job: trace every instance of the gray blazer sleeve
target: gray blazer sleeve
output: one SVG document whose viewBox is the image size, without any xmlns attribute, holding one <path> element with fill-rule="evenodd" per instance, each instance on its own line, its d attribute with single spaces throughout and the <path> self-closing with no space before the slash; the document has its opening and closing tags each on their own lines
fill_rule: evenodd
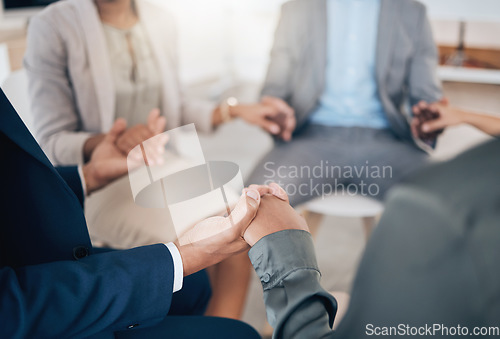
<svg viewBox="0 0 500 339">
<path fill-rule="evenodd" d="M 410 62 L 408 82 L 411 106 L 422 100 L 429 102 L 439 101 L 442 97 L 442 92 L 441 83 L 438 78 L 437 73 L 437 69 L 438 53 L 436 45 L 433 38 L 432 31 L 426 12 L 426 8 L 420 4 L 420 14 L 418 19 L 416 49 Z"/>
<path fill-rule="evenodd" d="M 320 286 L 320 274 L 316 260 L 313 242 L 311 236 L 308 232 L 297 230 L 285 230 L 265 237 L 255 244 L 249 252 L 249 256 L 263 286 L 268 320 L 274 330 L 273 338 L 321 338 L 330 334 L 337 308 L 336 300 Z"/>
<path fill-rule="evenodd" d="M 291 93 L 291 76 L 294 65 L 293 54 L 290 49 L 294 46 L 289 40 L 294 35 L 292 31 L 298 26 L 293 21 L 292 12 L 289 8 L 290 4 L 286 3 L 282 7 L 280 19 L 275 33 L 273 47 L 272 45 L 270 60 L 265 81 L 261 94 L 263 96 L 272 96 L 287 100 Z"/>
<path fill-rule="evenodd" d="M 24 64 L 29 78 L 29 93 L 31 100 L 31 108 L 34 118 L 34 134 L 46 154 L 53 163 L 62 165 L 79 164 L 83 162 L 83 145 L 91 134 L 86 132 L 76 132 L 81 127 L 77 112 L 76 102 L 69 78 L 65 44 L 52 23 L 44 17 L 34 16 L 30 22 L 27 40 L 27 48 L 24 60 Z"/>
</svg>

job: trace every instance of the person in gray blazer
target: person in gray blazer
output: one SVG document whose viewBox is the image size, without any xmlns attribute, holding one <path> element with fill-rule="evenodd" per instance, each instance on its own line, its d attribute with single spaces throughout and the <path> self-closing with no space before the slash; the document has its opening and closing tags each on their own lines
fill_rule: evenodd
<svg viewBox="0 0 500 339">
<path fill-rule="evenodd" d="M 233 102 L 224 102 L 218 106 L 212 103 L 186 100 L 178 78 L 177 37 L 174 17 L 162 7 L 145 0 L 66 0 L 49 6 L 30 20 L 24 64 L 29 78 L 29 91 L 34 124 L 34 133 L 42 148 L 54 165 L 69 165 L 84 164 L 117 118 L 124 118 L 129 126 L 116 142 L 117 147 L 125 154 L 141 142 L 161 132 L 193 122 L 198 131 L 208 131 L 236 116 L 271 131 L 267 117 L 277 114 L 281 102 L 277 98 L 250 105 L 237 105 Z M 85 211 L 93 243 L 116 248 L 127 248 L 174 240 L 170 215 L 163 210 L 144 209 L 134 203 L 128 178 L 124 177 L 86 200 Z M 214 278 L 214 300 L 220 300 L 211 304 L 208 314 L 237 318 L 241 315 L 251 267 L 245 255 L 220 263 L 217 272 L 231 272 Z"/>
<path fill-rule="evenodd" d="M 412 137 L 409 123 L 412 106 L 422 100 L 431 103 L 441 100 L 442 94 L 436 72 L 438 55 L 424 5 L 414 0 L 343 1 L 339 0 L 293 0 L 284 4 L 271 53 L 271 58 L 262 92 L 262 96 L 271 96 L 285 100 L 295 110 L 296 124 L 293 141 L 289 143 L 277 141 L 275 148 L 262 159 L 247 183 L 277 182 L 284 186 L 294 206 L 316 196 L 336 191 L 342 193 L 353 189 L 359 194 L 381 198 L 390 186 L 425 163 L 427 156 Z M 379 175 L 373 172 L 384 168 L 390 169 Z"/>
<path fill-rule="evenodd" d="M 400 337 L 418 336 L 423 338 L 456 336 L 469 337 L 498 337 L 500 333 L 500 274 L 498 268 L 500 253 L 500 188 L 498 184 L 500 169 L 500 139 L 486 143 L 447 162 L 427 167 L 389 192 L 385 211 L 364 252 L 352 287 L 350 303 L 344 316 L 332 331 L 338 303 L 320 284 L 321 273 L 318 268 L 312 239 L 304 220 L 286 203 L 286 194 L 282 194 L 284 201 L 267 195 L 262 197 L 258 213 L 244 235 L 246 241 L 252 246 L 249 255 L 263 286 L 268 321 L 274 328 L 273 338 L 351 338 L 356 339 L 375 336 Z"/>
</svg>

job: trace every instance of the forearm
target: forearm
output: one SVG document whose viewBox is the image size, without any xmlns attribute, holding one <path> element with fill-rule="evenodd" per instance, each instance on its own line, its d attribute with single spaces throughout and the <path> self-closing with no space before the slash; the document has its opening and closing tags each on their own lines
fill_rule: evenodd
<svg viewBox="0 0 500 339">
<path fill-rule="evenodd" d="M 35 16 L 30 21 L 27 37 L 27 47 L 24 60 L 24 66 L 28 76 L 29 84 L 28 88 L 33 118 L 33 131 L 40 145 L 53 164 L 58 165 L 74 165 L 83 163 L 83 145 L 91 134 L 81 130 L 82 122 L 81 113 L 77 106 L 77 99 L 67 73 L 68 67 L 68 57 L 66 53 L 67 46 L 65 41 L 61 38 L 59 27 L 52 25 L 47 16 Z"/>
<path fill-rule="evenodd" d="M 261 280 L 263 286 L 268 320 L 275 330 L 273 338 L 320 338 L 330 333 L 337 307 L 335 299 L 320 286 L 320 273 L 318 269 L 312 239 L 308 232 L 297 230 L 287 230 L 272 234 L 263 238 L 252 247 L 249 256 L 255 269 Z"/>
<path fill-rule="evenodd" d="M 227 103 L 223 103 L 215 108 L 212 115 L 212 123 L 214 127 L 216 127 L 232 119 L 236 118 L 240 118 L 248 122 L 253 123 L 252 119 L 254 115 L 258 114 L 258 104 L 254 105 L 231 105 Z"/>
<path fill-rule="evenodd" d="M 230 257 L 234 253 L 222 253 L 216 249 L 214 251 L 206 246 L 199 244 L 186 244 L 181 246 L 177 241 L 175 244 L 178 249 L 182 259 L 183 268 L 184 272 L 184 276 L 188 276 L 201 270 L 214 265 Z"/>
<path fill-rule="evenodd" d="M 483 131 L 484 132 L 493 136 L 500 136 L 500 117 L 497 117 L 489 115 L 475 113 L 459 110 L 462 118 L 461 118 L 463 122 L 471 125 Z"/>
<path fill-rule="evenodd" d="M 92 163 L 86 163 L 88 164 L 81 166 L 82 170 L 83 176 L 82 184 L 84 192 L 86 192 L 86 195 L 89 195 L 100 188 L 101 187 L 99 183 L 95 179 L 95 169 Z"/>
<path fill-rule="evenodd" d="M 0 269 L 0 277 L 4 283 L 6 298 L 0 306 L 0 312 L 3 327 L 0 331 L 0 337 L 86 337 L 107 329 L 110 331 L 124 329 L 128 326 L 138 323 L 142 326 L 151 325 L 161 320 L 168 312 L 172 296 L 173 276 L 172 260 L 167 248 L 161 244 L 124 251 L 115 251 L 101 254 L 91 255 L 78 261 L 62 261 L 20 268 L 16 270 L 6 267 Z M 57 326 L 54 326 L 54 315 L 58 315 Z"/>
<path fill-rule="evenodd" d="M 88 138 L 85 142 L 83 146 L 83 152 L 84 162 L 86 163 L 90 160 L 92 153 L 99 143 L 104 139 L 105 135 L 103 134 L 98 134 Z"/>
<path fill-rule="evenodd" d="M 223 119 L 220 106 L 219 106 L 215 108 L 212 113 L 212 123 L 213 127 L 216 127 L 222 124 L 223 123 Z"/>
<path fill-rule="evenodd" d="M 213 127 L 216 127 L 238 116 L 237 111 L 239 106 L 231 106 L 223 103 L 215 108 L 213 111 L 212 116 L 212 123 Z M 224 105 L 228 105 L 225 108 Z"/>
</svg>

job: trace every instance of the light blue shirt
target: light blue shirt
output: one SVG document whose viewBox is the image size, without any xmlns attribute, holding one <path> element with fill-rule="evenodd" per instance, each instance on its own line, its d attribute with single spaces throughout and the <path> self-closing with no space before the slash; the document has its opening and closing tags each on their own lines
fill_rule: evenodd
<svg viewBox="0 0 500 339">
<path fill-rule="evenodd" d="M 380 0 L 327 0 L 328 21 L 327 42 L 327 61 L 325 87 L 318 106 L 311 116 L 311 123 L 332 126 L 387 128 L 388 124 L 382 104 L 379 98 L 376 79 L 376 56 L 377 38 L 380 4 Z"/>
</svg>

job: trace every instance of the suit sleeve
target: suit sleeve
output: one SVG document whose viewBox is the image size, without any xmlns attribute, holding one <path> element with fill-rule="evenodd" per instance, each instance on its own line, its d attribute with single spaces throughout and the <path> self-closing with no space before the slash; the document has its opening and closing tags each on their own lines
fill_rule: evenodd
<svg viewBox="0 0 500 339">
<path fill-rule="evenodd" d="M 80 131 L 80 120 L 77 112 L 76 101 L 69 77 L 66 45 L 49 17 L 45 14 L 33 17 L 30 21 L 27 37 L 27 49 L 25 54 L 24 63 L 28 76 L 29 82 L 28 90 L 31 100 L 31 107 L 34 119 L 34 133 L 42 148 L 54 165 L 74 165 L 83 163 L 83 146 L 85 142 L 92 134 Z"/>
<path fill-rule="evenodd" d="M 1 290 L 0 313 L 2 324 L 0 336 L 7 338 L 49 337 L 55 338 L 70 337 L 85 337 L 99 332 L 125 330 L 131 325 L 147 326 L 157 323 L 167 315 L 172 297 L 174 272 L 172 258 L 167 248 L 162 244 L 123 251 L 115 251 L 89 256 L 78 261 L 63 261 L 18 268 L 0 267 L 0 286 Z"/>
<path fill-rule="evenodd" d="M 277 28 L 275 32 L 274 41 L 271 51 L 270 62 L 268 68 L 266 77 L 261 94 L 263 96 L 272 96 L 280 98 L 286 101 L 291 96 L 291 76 L 293 72 L 295 64 L 292 51 L 293 43 L 290 39 L 294 36 L 293 30 L 300 26 L 293 22 L 292 11 L 287 3 L 282 6 L 281 14 Z"/>
<path fill-rule="evenodd" d="M 410 104 L 413 106 L 422 100 L 429 102 L 434 102 L 439 101 L 442 97 L 442 90 L 440 81 L 437 75 L 437 69 L 438 53 L 436 45 L 434 41 L 430 24 L 427 16 L 425 7 L 420 4 L 420 14 L 416 30 L 417 37 L 416 44 L 416 49 L 410 62 L 409 77 Z"/>
<path fill-rule="evenodd" d="M 311 235 L 307 232 L 296 230 L 285 230 L 265 237 L 255 244 L 249 252 L 249 256 L 256 271 L 260 278 L 263 288 L 268 320 L 274 330 L 273 338 L 322 338 L 332 333 L 332 327 L 337 308 L 336 300 L 320 286 L 320 274 L 317 264 Z"/>
<path fill-rule="evenodd" d="M 83 209 L 84 197 L 84 193 L 82 184 L 78 170 L 76 166 L 66 166 L 64 167 L 56 167 L 57 171 L 75 194 L 80 202 Z"/>
</svg>

